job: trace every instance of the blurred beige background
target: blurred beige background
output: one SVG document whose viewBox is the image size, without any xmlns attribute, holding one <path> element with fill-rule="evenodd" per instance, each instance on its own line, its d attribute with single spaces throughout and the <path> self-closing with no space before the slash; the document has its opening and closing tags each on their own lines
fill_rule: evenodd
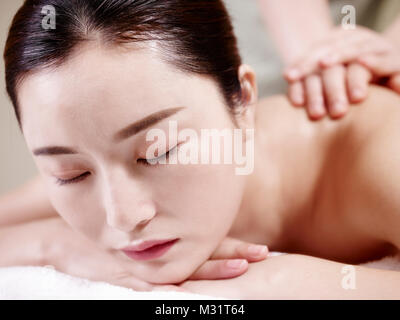
<svg viewBox="0 0 400 320">
<path fill-rule="evenodd" d="M 280 74 L 281 66 L 279 59 L 264 27 L 256 0 L 225 0 L 232 17 L 241 52 L 244 62 L 253 66 L 257 73 L 260 96 L 264 96 L 279 93 L 284 93 L 286 86 Z M 11 103 L 6 94 L 4 78 L 4 64 L 2 60 L 0 72 L 1 77 L 0 88 L 0 195 L 5 192 L 18 186 L 38 173 L 18 126 Z M 357 9 L 357 22 L 380 31 L 384 29 L 394 18 L 400 8 L 400 0 L 336 0 L 331 2 L 332 15 L 337 23 L 340 16 L 340 8 L 346 4 L 353 4 Z M 0 0 L 0 41 L 2 54 L 9 26 L 13 16 L 24 0 Z M 376 3 L 380 4 L 378 9 Z M 363 16 L 363 20 L 358 18 Z"/>
<path fill-rule="evenodd" d="M 1 77 L 0 84 L 0 194 L 10 189 L 19 185 L 29 178 L 35 175 L 37 171 L 30 155 L 18 126 L 11 103 L 6 93 L 4 75 L 4 63 L 2 58 L 0 72 Z M 14 15 L 23 2 L 22 0 L 0 0 L 0 33 L 1 55 L 2 57 L 9 26 Z"/>
</svg>

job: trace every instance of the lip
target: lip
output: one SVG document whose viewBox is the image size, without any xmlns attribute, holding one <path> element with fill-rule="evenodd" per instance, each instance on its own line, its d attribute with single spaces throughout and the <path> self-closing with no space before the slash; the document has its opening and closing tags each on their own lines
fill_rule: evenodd
<svg viewBox="0 0 400 320">
<path fill-rule="evenodd" d="M 160 257 L 166 253 L 180 238 L 176 238 L 176 239 L 144 241 L 136 245 L 126 247 L 121 250 L 126 255 L 131 258 L 135 260 L 146 260 L 155 259 Z"/>
</svg>

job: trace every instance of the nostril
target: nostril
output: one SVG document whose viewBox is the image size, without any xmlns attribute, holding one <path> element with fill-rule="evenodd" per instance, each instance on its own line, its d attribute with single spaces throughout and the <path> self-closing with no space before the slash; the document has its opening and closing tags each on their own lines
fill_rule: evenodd
<svg viewBox="0 0 400 320">
<path fill-rule="evenodd" d="M 143 227 L 147 225 L 150 221 L 152 219 L 147 219 L 143 220 L 136 225 L 139 227 Z"/>
</svg>

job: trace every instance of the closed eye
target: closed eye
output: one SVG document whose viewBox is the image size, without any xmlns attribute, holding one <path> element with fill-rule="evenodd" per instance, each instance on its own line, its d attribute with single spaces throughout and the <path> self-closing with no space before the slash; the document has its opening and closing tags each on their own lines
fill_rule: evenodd
<svg viewBox="0 0 400 320">
<path fill-rule="evenodd" d="M 176 150 L 179 145 L 178 143 L 177 145 L 164 154 L 156 158 L 149 159 L 145 159 L 141 158 L 137 159 L 137 162 L 144 165 L 149 166 L 154 166 L 158 164 L 158 162 L 165 160 L 168 160 L 170 155 Z M 56 178 L 56 183 L 60 185 L 64 185 L 73 183 L 77 183 L 83 180 L 89 175 L 90 175 L 90 172 L 86 172 L 81 175 L 78 176 L 71 179 L 64 179 Z"/>
<path fill-rule="evenodd" d="M 86 176 L 90 174 L 90 172 L 86 172 L 81 175 L 71 179 L 66 179 L 66 180 L 58 178 L 56 179 L 56 183 L 60 185 L 63 185 L 72 183 L 76 183 L 86 178 Z"/>
<path fill-rule="evenodd" d="M 168 151 L 164 154 L 158 157 L 149 159 L 143 158 L 141 158 L 137 159 L 137 162 L 142 164 L 146 166 L 152 166 L 156 165 L 160 162 L 163 161 L 168 160 L 170 155 L 176 150 L 179 145 L 178 143 L 177 145 Z"/>
</svg>

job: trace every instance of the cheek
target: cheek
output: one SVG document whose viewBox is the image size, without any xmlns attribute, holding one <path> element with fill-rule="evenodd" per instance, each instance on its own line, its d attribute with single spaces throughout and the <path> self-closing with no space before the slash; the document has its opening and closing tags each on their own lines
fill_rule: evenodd
<svg viewBox="0 0 400 320">
<path fill-rule="evenodd" d="M 49 197 L 53 206 L 64 220 L 74 229 L 79 231 L 92 239 L 98 238 L 101 233 L 102 227 L 103 227 L 100 215 L 102 211 L 100 207 L 95 207 L 97 202 L 90 193 L 81 192 L 85 189 L 79 189 L 80 192 L 76 191 L 81 187 L 77 187 L 52 186 L 48 188 Z"/>
<path fill-rule="evenodd" d="M 198 165 L 194 166 L 181 167 L 182 176 L 174 181 L 174 191 L 170 189 L 168 191 L 170 199 L 175 198 L 175 203 L 171 203 L 173 207 L 173 212 L 180 215 L 176 219 L 183 229 L 188 229 L 192 230 L 202 238 L 205 236 L 210 237 L 215 240 L 224 236 L 229 230 L 238 212 L 241 201 L 243 196 L 244 184 L 243 176 L 235 175 L 234 167 L 231 165 Z M 175 196 L 171 193 L 175 191 Z"/>
<path fill-rule="evenodd" d="M 183 241 L 179 246 L 179 254 L 176 255 L 177 259 L 173 259 L 160 270 L 157 270 L 157 279 L 154 278 L 154 273 L 148 272 L 146 278 L 161 283 L 168 283 L 168 281 L 181 282 L 189 276 L 208 259 L 229 231 L 240 207 L 244 186 L 243 176 L 232 175 L 232 169 L 228 166 L 204 165 L 200 167 L 193 166 L 181 179 L 175 179 L 174 189 L 176 200 L 171 202 L 169 208 L 172 215 L 169 225 L 167 218 L 164 224 L 169 226 L 168 230 L 181 237 Z M 170 188 L 168 194 L 171 200 L 174 196 Z"/>
</svg>

